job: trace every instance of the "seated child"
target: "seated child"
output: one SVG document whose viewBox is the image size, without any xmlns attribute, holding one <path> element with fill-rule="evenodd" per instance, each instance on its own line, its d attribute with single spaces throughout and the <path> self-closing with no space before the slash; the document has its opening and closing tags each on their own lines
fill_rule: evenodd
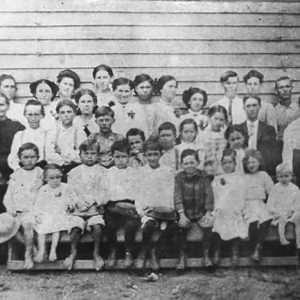
<svg viewBox="0 0 300 300">
<path fill-rule="evenodd" d="M 198 154 L 195 150 L 189 149 L 184 149 L 181 155 L 181 165 L 183 170 L 176 175 L 175 180 L 175 184 L 174 199 L 175 207 L 179 214 L 179 240 L 180 258 L 176 268 L 179 270 L 185 269 L 186 263 L 185 249 L 186 247 L 186 235 L 192 223 L 196 223 L 203 230 L 203 254 L 204 258 L 203 263 L 205 267 L 211 267 L 212 263 L 209 256 L 210 245 L 212 232 L 212 212 L 214 207 L 213 194 L 210 180 L 204 171 L 198 170 L 199 161 Z"/>
<path fill-rule="evenodd" d="M 139 129 L 135 128 L 131 128 L 126 134 L 126 140 L 130 147 L 130 156 L 129 165 L 132 167 L 136 167 L 143 166 L 147 164 L 147 161 L 144 155 L 144 151 L 143 147 L 145 140 L 145 135 L 143 131 Z"/>
<path fill-rule="evenodd" d="M 276 167 L 276 172 L 278 183 L 274 185 L 269 195 L 268 199 L 267 206 L 273 218 L 272 225 L 278 225 L 278 231 L 280 239 L 281 244 L 285 245 L 289 244 L 285 236 L 285 228 L 287 223 L 290 222 L 295 223 L 296 242 L 298 250 L 300 247 L 300 193 L 299 189 L 296 185 L 291 182 L 292 178 L 292 171 L 287 165 L 281 164 Z"/>
<path fill-rule="evenodd" d="M 32 143 L 25 143 L 19 148 L 18 155 L 22 167 L 16 170 L 10 177 L 6 194 L 5 194 L 3 203 L 8 213 L 20 219 L 21 225 L 24 231 L 25 253 L 25 260 L 24 269 L 33 269 L 33 262 L 32 257 L 33 253 L 34 223 L 33 209 L 35 200 L 38 190 L 43 184 L 43 170 L 35 166 L 39 158 L 39 151 L 37 146 Z"/>
<path fill-rule="evenodd" d="M 70 270 L 73 268 L 76 258 L 78 245 L 81 235 L 85 229 L 91 232 L 94 242 L 93 258 L 96 271 L 101 270 L 104 266 L 104 262 L 99 253 L 104 223 L 103 216 L 103 205 L 107 199 L 106 192 L 107 185 L 106 178 L 106 170 L 97 164 L 99 153 L 99 144 L 94 140 L 87 140 L 79 146 L 79 151 L 82 164 L 68 172 L 68 183 L 77 195 L 77 202 L 74 203 L 75 209 L 73 215 L 78 217 L 73 219 L 70 228 L 71 252 L 65 260 L 65 267 Z"/>
<path fill-rule="evenodd" d="M 240 239 L 245 239 L 248 235 L 248 227 L 243 217 L 243 212 L 245 204 L 245 198 L 243 185 L 244 183 L 243 179 L 240 174 L 235 172 L 236 162 L 236 155 L 235 150 L 227 149 L 223 151 L 223 156 L 221 161 L 224 172 L 224 174 L 215 177 L 212 185 L 214 196 L 214 217 L 213 232 L 215 232 L 216 247 L 213 262 L 217 266 L 220 261 L 221 240 L 230 241 L 232 249 L 232 263 L 234 266 L 238 265 L 239 259 L 239 245 Z"/>
<path fill-rule="evenodd" d="M 140 223 L 140 220 L 134 204 L 138 194 L 136 188 L 138 186 L 136 180 L 138 171 L 128 166 L 129 162 L 129 145 L 124 141 L 117 141 L 112 145 L 111 150 L 113 156 L 114 166 L 108 170 L 108 202 L 105 207 L 105 212 L 104 216 L 105 224 L 105 233 L 107 238 L 109 249 L 109 255 L 106 266 L 109 268 L 113 268 L 116 263 L 117 239 L 117 232 L 120 228 L 124 228 L 125 234 L 125 247 L 126 252 L 124 266 L 127 268 L 131 267 L 133 263 L 132 253 L 135 239 L 135 235 Z"/>
<path fill-rule="evenodd" d="M 114 122 L 114 113 L 111 108 L 106 106 L 102 106 L 96 110 L 95 114 L 96 122 L 100 126 L 100 131 L 96 133 L 91 134 L 89 138 L 96 140 L 100 147 L 99 164 L 106 168 L 110 168 L 113 164 L 113 160 L 111 150 L 112 145 L 115 141 L 119 141 L 125 138 L 118 133 L 112 132 L 111 127 Z"/>
<path fill-rule="evenodd" d="M 38 234 L 38 252 L 34 260 L 39 263 L 45 261 L 46 247 L 46 234 L 52 234 L 52 242 L 49 257 L 49 261 L 57 261 L 57 256 L 56 251 L 61 231 L 65 231 L 69 230 L 69 223 L 72 216 L 67 215 L 67 211 L 73 206 L 73 202 L 76 202 L 76 195 L 69 185 L 61 182 L 62 174 L 61 167 L 55 164 L 48 164 L 44 170 L 44 181 L 47 183 L 39 189 L 34 206 L 35 224 L 35 229 Z"/>
<path fill-rule="evenodd" d="M 162 155 L 160 159 L 160 165 L 165 166 L 171 167 L 173 171 L 175 171 L 179 170 L 180 166 L 180 160 L 179 153 L 178 149 L 175 148 L 176 142 L 176 128 L 174 124 L 170 122 L 165 122 L 160 125 L 158 129 L 159 141 L 162 148 Z"/>
<path fill-rule="evenodd" d="M 162 148 L 158 141 L 149 139 L 144 145 L 144 149 L 148 164 L 141 169 L 140 192 L 139 198 L 136 202 L 137 210 L 141 216 L 143 241 L 142 249 L 136 261 L 136 267 L 141 270 L 144 266 L 145 260 L 150 251 L 150 265 L 153 270 L 159 270 L 159 258 L 160 254 L 164 249 L 167 244 L 174 235 L 178 228 L 175 222 L 177 219 L 177 214 L 174 208 L 174 171 L 169 167 L 160 165 L 159 160 L 161 156 Z M 153 233 L 157 230 L 159 230 L 161 234 L 158 240 L 153 245 L 152 242 Z"/>
</svg>

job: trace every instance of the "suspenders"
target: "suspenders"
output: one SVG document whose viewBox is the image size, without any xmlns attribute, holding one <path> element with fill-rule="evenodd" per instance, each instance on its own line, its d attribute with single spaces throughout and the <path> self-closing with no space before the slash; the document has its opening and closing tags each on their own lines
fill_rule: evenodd
<svg viewBox="0 0 300 300">
<path fill-rule="evenodd" d="M 60 138 L 61 128 L 58 128 L 56 132 L 55 140 L 54 143 L 55 147 L 55 151 L 59 154 L 61 153 L 60 148 L 58 144 L 59 136 Z M 74 128 L 73 141 L 73 149 L 76 150 L 77 150 L 78 146 L 77 143 L 78 145 L 78 129 L 76 128 Z"/>
</svg>

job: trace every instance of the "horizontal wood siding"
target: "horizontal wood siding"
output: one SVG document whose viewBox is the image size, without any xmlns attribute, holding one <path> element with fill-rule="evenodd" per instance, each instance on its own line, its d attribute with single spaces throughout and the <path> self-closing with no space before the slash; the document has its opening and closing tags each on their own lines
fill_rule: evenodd
<svg viewBox="0 0 300 300">
<path fill-rule="evenodd" d="M 55 80 L 58 72 L 65 68 L 72 68 L 80 75 L 84 86 L 90 86 L 92 68 L 101 63 L 110 64 L 115 70 L 117 76 L 127 76 L 132 79 L 138 73 L 145 72 L 155 77 L 167 74 L 173 75 L 179 80 L 178 98 L 183 90 L 191 86 L 197 86 L 207 90 L 210 103 L 221 97 L 222 89 L 219 83 L 219 77 L 225 71 L 231 69 L 237 71 L 241 79 L 248 70 L 254 68 L 259 70 L 266 76 L 263 90 L 264 100 L 271 101 L 274 96 L 274 81 L 278 76 L 289 75 L 295 79 L 294 88 L 295 100 L 300 94 L 299 75 L 300 59 L 299 55 L 300 43 L 300 3 L 296 1 L 184 1 L 167 0 L 163 1 L 139 0 L 124 1 L 110 0 L 26 0 L 3 0 L 0 10 L 0 72 L 13 74 L 18 82 L 18 91 L 19 101 L 24 102 L 30 95 L 28 84 L 40 78 Z M 246 91 L 241 81 L 240 94 Z"/>
</svg>

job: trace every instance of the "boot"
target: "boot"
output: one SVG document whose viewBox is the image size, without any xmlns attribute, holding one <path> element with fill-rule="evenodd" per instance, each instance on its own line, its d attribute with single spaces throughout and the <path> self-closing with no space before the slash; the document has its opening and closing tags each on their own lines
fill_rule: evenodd
<svg viewBox="0 0 300 300">
<path fill-rule="evenodd" d="M 240 259 L 239 255 L 239 251 L 238 247 L 233 246 L 232 251 L 232 266 L 236 267 L 237 266 L 239 265 L 239 259 Z"/>
<path fill-rule="evenodd" d="M 215 266 L 219 265 L 220 261 L 220 249 L 216 249 L 214 253 L 213 261 L 213 265 L 215 265 Z"/>
<path fill-rule="evenodd" d="M 260 254 L 261 248 L 260 244 L 259 246 L 258 244 L 255 248 L 254 252 L 250 257 L 250 259 L 256 262 L 259 262 L 261 258 L 261 252 Z"/>
<path fill-rule="evenodd" d="M 124 263 L 125 268 L 130 268 L 133 264 L 133 260 L 132 253 L 130 251 L 126 251 Z"/>
<path fill-rule="evenodd" d="M 115 266 L 116 262 L 116 252 L 117 252 L 116 248 L 113 248 L 111 251 L 109 256 L 106 262 L 106 267 L 109 268 L 113 268 Z"/>
<path fill-rule="evenodd" d="M 183 250 L 180 251 L 180 256 L 176 266 L 176 270 L 185 270 L 186 266 L 186 256 Z"/>
<path fill-rule="evenodd" d="M 203 266 L 205 267 L 209 267 L 213 266 L 213 264 L 209 256 L 209 250 L 207 249 L 205 250 L 204 251 L 203 262 Z"/>
<path fill-rule="evenodd" d="M 139 254 L 137 258 L 135 263 L 135 267 L 138 269 L 143 269 L 144 267 L 147 254 L 148 250 L 147 252 L 146 248 L 143 248 Z"/>
<path fill-rule="evenodd" d="M 152 270 L 154 271 L 158 271 L 160 267 L 159 264 L 159 260 L 157 256 L 157 252 L 156 248 L 152 248 L 150 252 L 150 265 Z"/>
</svg>

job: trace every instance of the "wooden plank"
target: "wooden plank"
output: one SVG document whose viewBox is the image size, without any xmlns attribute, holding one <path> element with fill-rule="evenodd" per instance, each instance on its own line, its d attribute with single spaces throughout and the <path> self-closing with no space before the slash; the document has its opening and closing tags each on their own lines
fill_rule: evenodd
<svg viewBox="0 0 300 300">
<path fill-rule="evenodd" d="M 288 2 L 284 1 L 280 2 L 263 2 L 239 1 L 235 2 L 227 1 L 218 2 L 212 1 L 177 1 L 171 4 L 165 1 L 144 1 L 140 0 L 130 1 L 119 1 L 115 0 L 111 1 L 102 0 L 88 1 L 90 2 L 85 1 L 63 0 L 65 1 L 55 0 L 50 1 L 48 0 L 28 0 L 24 2 L 21 0 L 10 1 L 12 0 L 2 0 L 1 11 L 5 12 L 12 11 L 33 11 L 31 12 L 40 11 L 104 11 L 108 12 L 117 11 L 140 12 L 188 12 L 192 13 L 197 12 L 219 12 L 250 13 L 289 13 L 293 14 L 300 11 L 300 3 L 296 2 Z"/>
<path fill-rule="evenodd" d="M 280 26 L 300 26 L 299 15 L 275 14 L 274 15 L 268 14 L 264 15 L 243 13 L 239 14 L 230 14 L 230 12 L 222 13 L 195 13 L 191 14 L 183 13 L 172 13 L 168 11 L 163 13 L 159 12 L 153 13 L 145 13 L 142 15 L 125 11 L 123 12 L 113 12 L 92 11 L 88 12 L 40 12 L 36 13 L 26 12 L 9 13 L 5 12 L 0 12 L 0 26 L 8 27 L 9 26 L 30 26 L 34 27 L 41 26 L 63 26 L 106 25 L 120 25 L 124 26 L 141 25 L 147 26 L 170 25 L 174 26 L 178 25 L 185 26 L 189 25 L 198 26 L 271 26 L 277 27 Z"/>
<path fill-rule="evenodd" d="M 151 40 L 145 41 L 137 40 L 105 40 L 101 41 L 95 40 L 87 40 L 83 41 L 79 40 L 58 40 L 54 42 L 47 40 L 36 41 L 34 40 L 20 40 L 0 41 L 0 54 L 13 54 L 17 55 L 26 54 L 33 54 L 37 55 L 42 54 L 92 54 L 94 55 L 99 53 L 120 54 L 162 54 L 166 53 L 171 54 L 267 54 L 284 54 L 299 53 L 300 45 L 300 36 L 298 41 L 287 41 L 283 42 L 279 41 L 224 41 L 181 41 L 165 40 L 161 41 Z"/>
<path fill-rule="evenodd" d="M 105 39 L 112 40 L 110 39 L 125 40 L 129 39 L 140 40 L 145 40 L 149 39 L 153 40 L 243 40 L 247 41 L 252 40 L 264 40 L 269 41 L 284 40 L 300 40 L 300 34 L 298 28 L 281 27 L 277 28 L 273 27 L 262 27 L 258 31 L 256 27 L 217 27 L 204 27 L 190 26 L 188 27 L 178 26 L 105 26 L 76 26 L 72 27 L 16 27 L 0 28 L 0 40 L 64 40 L 78 40 L 95 39 L 100 40 Z"/>
</svg>

